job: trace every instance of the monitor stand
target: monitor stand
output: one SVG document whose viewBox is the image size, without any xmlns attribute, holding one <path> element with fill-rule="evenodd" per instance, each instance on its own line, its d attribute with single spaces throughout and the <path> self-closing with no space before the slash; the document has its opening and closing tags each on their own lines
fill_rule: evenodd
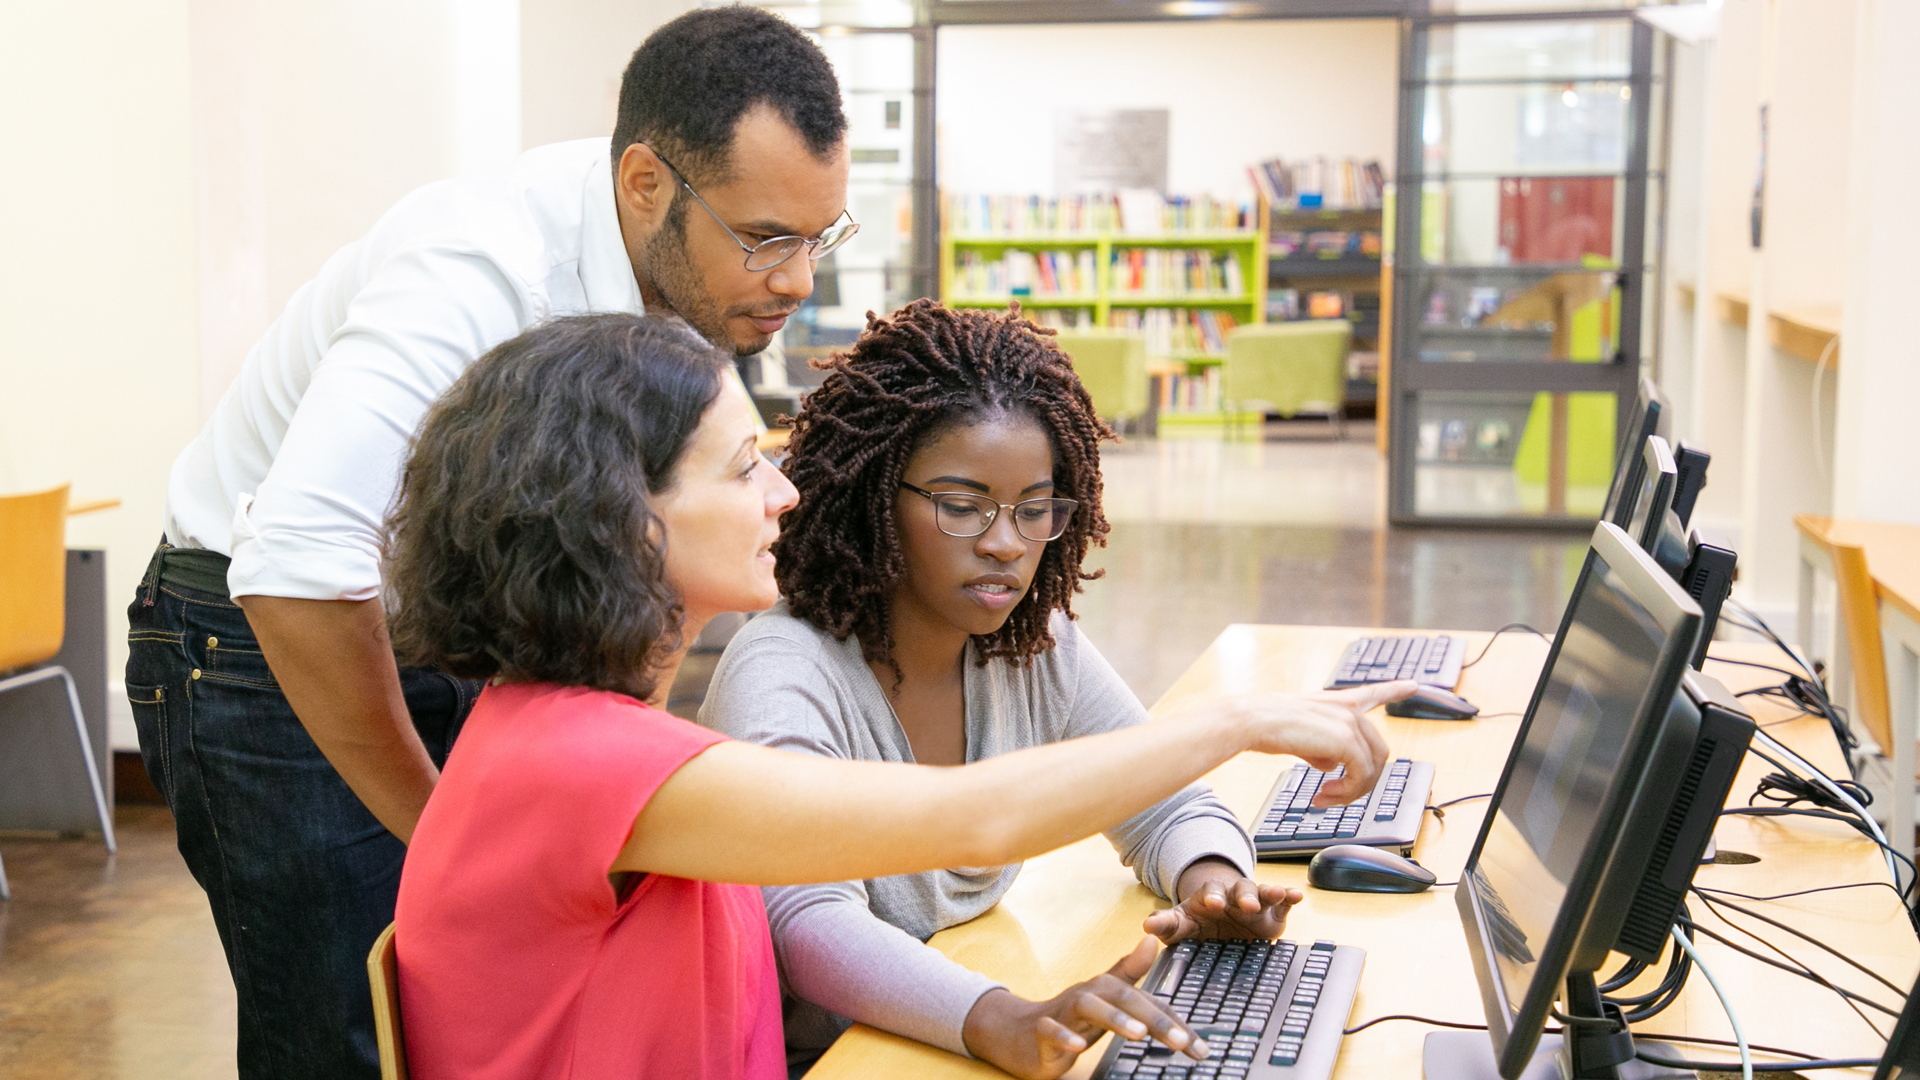
<svg viewBox="0 0 1920 1080">
<path fill-rule="evenodd" d="M 1634 1057 L 1635 1040 L 1623 1029 L 1613 1036 L 1597 1032 L 1576 1042 L 1579 1060 L 1570 1060 L 1562 1034 L 1544 1035 L 1518 1080 L 1695 1080 L 1695 1073 L 1647 1063 Z M 1428 1034 L 1423 1051 L 1423 1080 L 1502 1080 L 1490 1037 L 1485 1031 L 1442 1031 Z M 1569 973 L 1564 1000 L 1570 1016 L 1620 1020 L 1619 1007 L 1603 1003 L 1591 972 Z M 1684 1059 L 1684 1054 L 1670 1045 L 1650 1042 L 1642 1045 L 1665 1056 Z"/>
</svg>

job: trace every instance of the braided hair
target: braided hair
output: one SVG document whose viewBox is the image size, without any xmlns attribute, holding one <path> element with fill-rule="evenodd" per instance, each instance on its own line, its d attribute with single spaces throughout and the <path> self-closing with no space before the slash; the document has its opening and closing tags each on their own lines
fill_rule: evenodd
<svg viewBox="0 0 1920 1080">
<path fill-rule="evenodd" d="M 889 599 L 907 571 L 894 507 L 908 460 L 932 434 L 970 421 L 1011 414 L 1031 417 L 1047 432 L 1053 453 L 1055 495 L 1080 502 L 1065 534 L 1047 545 L 1027 594 L 998 631 L 972 638 L 980 664 L 998 656 L 1022 664 L 1054 645 L 1048 621 L 1055 608 L 1072 616 L 1071 599 L 1083 582 L 1102 576 L 1080 569 L 1091 544 L 1104 546 L 1109 527 L 1101 508 L 1100 441 L 1113 437 L 1052 334 L 1021 316 L 1016 302 L 1008 312 L 957 311 L 922 298 L 884 320 L 870 314 L 866 330 L 853 347 L 824 366 L 829 373 L 798 415 L 784 470 L 800 492 L 798 506 L 784 515 L 775 548 L 777 581 L 791 612 L 841 640 L 856 634 L 867 662 L 894 666 Z"/>
</svg>

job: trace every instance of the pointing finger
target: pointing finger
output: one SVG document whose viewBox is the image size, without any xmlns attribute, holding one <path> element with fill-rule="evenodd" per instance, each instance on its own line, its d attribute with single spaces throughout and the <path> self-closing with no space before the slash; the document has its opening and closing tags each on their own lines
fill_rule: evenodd
<svg viewBox="0 0 1920 1080">
<path fill-rule="evenodd" d="M 1396 680 L 1391 682 L 1373 683 L 1333 692 L 1336 696 L 1343 697 L 1364 713 L 1378 706 L 1408 697 L 1418 689 L 1419 684 L 1412 680 Z"/>
</svg>

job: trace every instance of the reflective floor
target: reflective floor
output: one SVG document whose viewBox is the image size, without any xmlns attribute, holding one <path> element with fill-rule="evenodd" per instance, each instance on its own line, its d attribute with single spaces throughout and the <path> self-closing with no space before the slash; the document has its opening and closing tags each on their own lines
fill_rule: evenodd
<svg viewBox="0 0 1920 1080">
<path fill-rule="evenodd" d="M 1571 534 L 1385 529 L 1382 477 L 1369 425 L 1353 425 L 1345 441 L 1332 440 L 1326 424 L 1274 425 L 1261 440 L 1138 440 L 1110 449 L 1104 461 L 1111 542 L 1090 561 L 1108 571 L 1076 604 L 1086 631 L 1143 700 L 1152 702 L 1229 622 L 1266 622 L 1489 629 L 1517 620 L 1552 632 L 1575 573 L 1582 539 Z M 231 1077 L 234 1004 L 218 940 L 202 895 L 173 848 L 171 821 L 163 810 L 127 806 L 119 815 L 121 854 L 109 859 L 96 842 L 0 835 L 15 900 L 0 906 L 0 1077 L 65 1078 Z M 713 661 L 694 656 L 673 689 L 676 713 L 696 708 Z"/>
</svg>

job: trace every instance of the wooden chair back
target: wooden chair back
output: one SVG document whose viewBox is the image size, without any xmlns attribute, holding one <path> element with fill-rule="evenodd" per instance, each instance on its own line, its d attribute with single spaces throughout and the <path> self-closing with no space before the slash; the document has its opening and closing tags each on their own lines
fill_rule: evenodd
<svg viewBox="0 0 1920 1080">
<path fill-rule="evenodd" d="M 1893 752 L 1891 714 L 1885 655 L 1881 636 L 1877 593 L 1870 574 L 1864 548 L 1833 543 L 1829 545 L 1842 631 L 1846 635 L 1853 682 L 1854 716 L 1890 757 Z"/>
<path fill-rule="evenodd" d="M 394 924 L 390 924 L 377 938 L 367 961 L 373 1001 L 373 1009 L 382 1080 L 408 1080 L 409 1076 L 401 1020 Z"/>
<path fill-rule="evenodd" d="M 49 660 L 59 652 L 64 638 L 65 532 L 69 487 L 65 485 L 42 492 L 0 496 L 0 672 Z"/>
</svg>

